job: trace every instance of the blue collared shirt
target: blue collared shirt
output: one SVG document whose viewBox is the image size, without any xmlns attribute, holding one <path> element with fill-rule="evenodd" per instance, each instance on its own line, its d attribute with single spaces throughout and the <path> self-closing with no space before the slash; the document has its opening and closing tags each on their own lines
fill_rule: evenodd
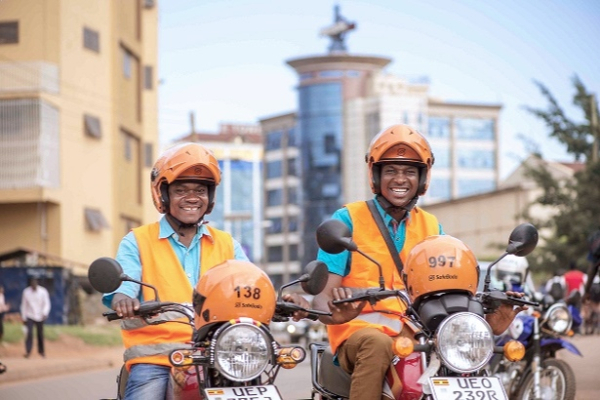
<svg viewBox="0 0 600 400">
<path fill-rule="evenodd" d="M 193 238 L 188 248 L 179 241 L 179 236 L 163 216 L 159 222 L 159 239 L 168 238 L 169 242 L 181 264 L 192 287 L 196 287 L 200 274 L 201 242 L 201 236 L 211 234 L 205 225 L 200 225 L 196 234 Z M 117 251 L 116 259 L 122 267 L 125 274 L 136 280 L 141 280 L 142 270 L 138 245 L 133 232 L 129 232 L 122 240 Z M 110 308 L 113 297 L 115 293 L 121 293 L 133 298 L 138 298 L 141 302 L 142 296 L 139 284 L 131 282 L 123 282 L 119 288 L 114 292 L 103 296 L 103 304 Z M 234 247 L 234 256 L 236 260 L 249 261 L 239 242 L 233 239 Z"/>
<path fill-rule="evenodd" d="M 348 275 L 350 271 L 351 259 L 351 253 L 345 250 L 337 254 L 330 254 L 320 249 L 318 250 L 317 259 L 323 262 L 328 266 L 329 272 L 342 276 Z M 410 217 L 410 214 L 398 224 L 389 214 L 385 212 L 377 200 L 375 200 L 375 204 L 387 227 L 390 235 L 397 251 L 400 252 L 404 246 L 406 235 L 406 227 L 405 220 Z M 353 230 L 353 226 L 349 211 L 345 206 L 335 211 L 331 218 L 340 220 L 348 226 L 352 235 Z M 439 227 L 439 234 L 444 234 L 441 224 Z"/>
</svg>

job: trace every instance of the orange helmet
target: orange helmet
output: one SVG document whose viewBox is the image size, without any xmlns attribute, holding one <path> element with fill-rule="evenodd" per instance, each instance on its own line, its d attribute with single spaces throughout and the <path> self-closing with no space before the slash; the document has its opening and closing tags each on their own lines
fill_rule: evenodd
<svg viewBox="0 0 600 400">
<path fill-rule="evenodd" d="M 381 164 L 390 163 L 397 163 L 410 164 L 419 168 L 419 186 L 416 195 L 421 196 L 425 194 L 429 185 L 431 167 L 434 165 L 434 157 L 429 144 L 425 137 L 417 131 L 407 125 L 398 124 L 388 127 L 376 135 L 372 140 L 365 158 L 369 169 L 369 178 L 372 192 L 375 194 L 380 194 L 380 168 Z"/>
<path fill-rule="evenodd" d="M 409 253 L 406 260 L 403 275 L 404 282 L 410 298 L 413 303 L 419 300 L 422 296 L 442 291 L 465 291 L 475 295 L 477 288 L 479 276 L 479 268 L 477 260 L 473 252 L 460 240 L 449 235 L 437 235 L 428 237 L 416 245 Z"/>
<path fill-rule="evenodd" d="M 209 205 L 206 213 L 208 214 L 214 206 L 214 196 L 216 186 L 220 183 L 221 177 L 218 162 L 211 150 L 197 143 L 184 143 L 166 150 L 158 159 L 155 163 L 151 173 L 151 191 L 154 205 L 159 212 L 163 214 L 169 212 L 169 204 L 168 185 L 177 180 L 196 180 L 208 186 L 209 195 Z"/>
<path fill-rule="evenodd" d="M 247 317 L 268 325 L 275 311 L 276 297 L 274 288 L 268 276 L 265 272 L 249 261 L 228 260 L 210 269 L 201 276 L 194 293 L 195 327 L 198 330 L 207 324 L 225 321 L 241 317 Z"/>
</svg>

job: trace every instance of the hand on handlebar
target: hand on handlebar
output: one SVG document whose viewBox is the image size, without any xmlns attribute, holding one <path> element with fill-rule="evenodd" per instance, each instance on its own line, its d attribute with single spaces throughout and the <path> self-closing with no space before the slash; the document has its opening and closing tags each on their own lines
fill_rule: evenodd
<svg viewBox="0 0 600 400">
<path fill-rule="evenodd" d="M 338 304 L 334 304 L 333 302 L 339 300 L 347 299 L 352 297 L 353 293 L 350 288 L 333 288 L 331 292 L 332 294 L 332 299 L 328 302 L 329 308 L 332 314 L 331 318 L 334 324 L 343 324 L 357 317 L 368 302 L 365 300 L 361 301 L 347 302 Z"/>
<path fill-rule="evenodd" d="M 282 296 L 282 299 L 287 302 L 293 303 L 305 309 L 310 309 L 310 303 L 302 296 L 293 292 L 292 294 L 286 294 Z M 304 318 L 307 318 L 309 314 L 306 310 L 297 310 L 292 313 L 292 318 L 294 321 L 298 321 Z"/>
<path fill-rule="evenodd" d="M 135 312 L 139 310 L 140 306 L 140 303 L 138 299 L 133 299 L 128 296 L 120 293 L 116 293 L 113 298 L 111 306 L 115 311 L 119 317 L 124 318 L 132 318 L 136 316 Z"/>
<path fill-rule="evenodd" d="M 486 319 L 492 329 L 494 334 L 498 335 L 505 331 L 519 312 L 529 309 L 526 305 L 514 305 L 502 302 L 498 308 L 492 313 L 486 315 Z M 523 293 L 508 291 L 507 290 L 506 295 L 513 298 L 521 298 L 525 295 Z"/>
</svg>

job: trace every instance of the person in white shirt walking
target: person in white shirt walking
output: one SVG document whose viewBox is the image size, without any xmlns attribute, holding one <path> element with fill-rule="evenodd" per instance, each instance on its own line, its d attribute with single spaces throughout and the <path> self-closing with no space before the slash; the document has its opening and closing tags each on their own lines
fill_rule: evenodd
<svg viewBox="0 0 600 400">
<path fill-rule="evenodd" d="M 45 358 L 44 345 L 44 340 L 43 325 L 49 314 L 51 306 L 49 295 L 47 289 L 39 285 L 37 278 L 31 278 L 29 286 L 22 292 L 21 309 L 21 317 L 27 329 L 25 345 L 26 349 L 25 358 L 29 357 L 31 353 L 33 342 L 33 328 L 35 324 L 37 334 L 38 353 Z"/>
</svg>

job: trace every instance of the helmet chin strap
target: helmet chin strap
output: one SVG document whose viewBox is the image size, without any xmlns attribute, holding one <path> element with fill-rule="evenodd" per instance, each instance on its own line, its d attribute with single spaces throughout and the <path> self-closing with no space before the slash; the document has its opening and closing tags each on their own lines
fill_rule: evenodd
<svg viewBox="0 0 600 400">
<path fill-rule="evenodd" d="M 181 232 L 183 229 L 187 229 L 195 227 L 197 228 L 200 224 L 201 225 L 205 223 L 204 219 L 203 221 L 204 215 L 195 223 L 187 224 L 189 223 L 184 223 L 176 218 L 172 215 L 168 212 L 166 215 L 167 220 L 173 225 L 175 225 L 176 229 L 175 229 L 180 236 L 185 237 L 185 234 Z"/>
<path fill-rule="evenodd" d="M 408 213 L 416 206 L 419 196 L 417 195 L 412 198 L 406 205 L 402 206 L 396 206 L 391 203 L 382 195 L 378 194 L 376 198 L 381 206 L 388 214 L 392 215 L 397 213 L 401 211 Z"/>
</svg>

